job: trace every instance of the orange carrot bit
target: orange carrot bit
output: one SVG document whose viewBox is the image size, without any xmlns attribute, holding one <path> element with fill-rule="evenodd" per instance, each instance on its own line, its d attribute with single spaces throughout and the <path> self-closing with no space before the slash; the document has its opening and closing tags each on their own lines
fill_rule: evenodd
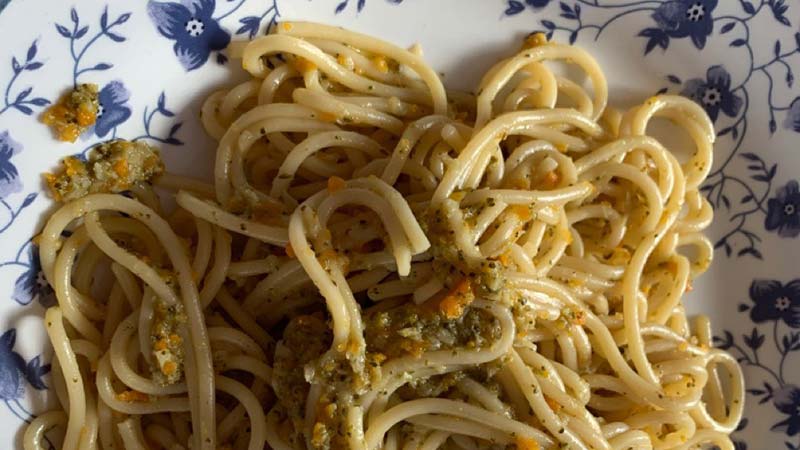
<svg viewBox="0 0 800 450">
<path fill-rule="evenodd" d="M 122 179 L 127 178 L 129 172 L 129 168 L 128 163 L 126 159 L 120 159 L 114 163 L 113 168 L 115 173 Z"/>
<path fill-rule="evenodd" d="M 546 402 L 551 409 L 555 412 L 559 412 L 562 408 L 562 406 L 557 402 L 553 399 L 545 395 L 544 397 Z"/>
<path fill-rule="evenodd" d="M 168 347 L 168 343 L 166 339 L 159 339 L 154 346 L 154 350 L 158 351 L 162 351 L 167 349 Z"/>
<path fill-rule="evenodd" d="M 327 191 L 332 194 L 345 188 L 347 183 L 341 178 L 337 176 L 330 176 L 327 181 Z"/>
<path fill-rule="evenodd" d="M 144 403 L 150 401 L 150 397 L 146 394 L 138 391 L 132 390 L 127 390 L 116 395 L 118 400 L 131 403 L 136 402 Z"/>
<path fill-rule="evenodd" d="M 509 266 L 510 260 L 510 256 L 509 252 L 505 252 L 498 257 L 498 261 L 505 267 Z"/>
<path fill-rule="evenodd" d="M 285 250 L 286 255 L 290 258 L 296 258 L 296 255 L 291 245 L 291 243 L 287 243 Z"/>
<path fill-rule="evenodd" d="M 172 375 L 176 372 L 177 368 L 177 364 L 175 362 L 169 361 L 162 366 L 161 370 L 163 374 L 168 376 Z"/>
<path fill-rule="evenodd" d="M 523 221 L 529 220 L 532 216 L 530 208 L 526 205 L 514 205 L 510 207 L 510 211 L 518 216 Z"/>
<path fill-rule="evenodd" d="M 550 171 L 545 174 L 543 179 L 543 183 L 545 187 L 549 188 L 553 188 L 557 186 L 560 180 L 559 174 L 554 171 Z"/>
<path fill-rule="evenodd" d="M 177 334 L 170 334 L 169 337 L 169 343 L 174 346 L 179 346 L 182 342 L 182 338 Z"/>
<path fill-rule="evenodd" d="M 691 282 L 692 281 L 689 281 L 686 286 L 685 291 L 687 293 L 691 292 L 694 290 L 693 285 Z"/>
<path fill-rule="evenodd" d="M 541 448 L 538 443 L 538 442 L 534 440 L 529 438 L 517 437 L 515 442 L 517 450 L 541 450 Z"/>
<path fill-rule="evenodd" d="M 471 283 L 468 279 L 464 278 L 443 298 L 439 304 L 439 310 L 449 319 L 454 319 L 460 317 L 464 313 L 464 308 L 470 304 L 474 299 Z"/>
<path fill-rule="evenodd" d="M 294 68 L 301 74 L 312 71 L 316 69 L 316 65 L 310 61 L 302 57 L 298 57 L 293 63 Z"/>
<path fill-rule="evenodd" d="M 318 117 L 321 121 L 331 123 L 335 122 L 338 120 L 338 116 L 332 113 L 326 112 L 320 112 L 319 114 L 318 112 Z"/>
</svg>

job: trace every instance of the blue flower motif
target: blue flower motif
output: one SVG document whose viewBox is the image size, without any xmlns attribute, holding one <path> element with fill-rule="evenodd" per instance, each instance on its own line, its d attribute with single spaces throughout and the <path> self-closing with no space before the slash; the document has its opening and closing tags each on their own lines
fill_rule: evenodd
<svg viewBox="0 0 800 450">
<path fill-rule="evenodd" d="M 39 257 L 39 250 L 38 246 L 32 244 L 29 249 L 27 266 L 25 270 L 15 281 L 12 297 L 16 302 L 22 305 L 27 305 L 35 300 L 45 307 L 49 307 L 55 305 L 56 301 L 54 291 L 45 278 L 43 274 Z"/>
<path fill-rule="evenodd" d="M 793 436 L 800 432 L 800 390 L 797 386 L 788 384 L 776 391 L 773 396 L 773 405 L 781 412 L 789 416 L 785 419 L 775 424 L 771 428 L 772 431 L 778 431 L 783 432 L 790 436 Z"/>
<path fill-rule="evenodd" d="M 0 199 L 6 198 L 11 193 L 19 192 L 22 188 L 22 184 L 19 179 L 19 174 L 17 169 L 11 160 L 13 156 L 22 150 L 22 145 L 12 139 L 8 131 L 0 132 Z"/>
<path fill-rule="evenodd" d="M 112 81 L 102 88 L 98 95 L 98 100 L 99 106 L 95 128 L 95 133 L 100 137 L 105 137 L 110 131 L 124 122 L 131 116 L 131 109 L 126 105 L 130 97 L 130 93 L 120 81 Z"/>
<path fill-rule="evenodd" d="M 182 3 L 158 2 L 151 0 L 148 3 L 148 13 L 162 35 L 167 38 L 175 41 L 173 49 L 180 62 L 187 71 L 195 70 L 206 63 L 212 51 L 225 49 L 230 41 L 230 34 L 221 28 L 217 20 L 212 17 L 215 7 L 215 0 L 186 0 Z"/>
<path fill-rule="evenodd" d="M 681 38 L 690 37 L 696 48 L 703 49 L 709 36 L 713 30 L 713 19 L 711 13 L 717 5 L 718 0 L 670 0 L 662 3 L 653 13 L 651 17 L 656 23 L 657 27 L 644 29 L 637 35 L 648 38 L 644 54 L 650 53 L 657 46 L 667 50 L 671 38 Z"/>
<path fill-rule="evenodd" d="M 716 7 L 719 0 L 673 0 L 662 3 L 654 12 L 652 17 L 659 27 L 670 38 L 681 38 L 690 37 L 696 48 L 703 49 L 706 43 L 707 37 L 712 34 L 713 26 L 712 12 Z"/>
<path fill-rule="evenodd" d="M 774 198 L 769 199 L 767 204 L 768 208 L 767 215 L 765 221 L 765 228 L 769 231 L 777 231 L 778 235 L 782 237 L 797 237 L 800 233 L 800 187 L 795 179 L 787 183 L 784 187 L 778 189 L 777 194 Z"/>
<path fill-rule="evenodd" d="M 796 97 L 791 103 L 785 119 L 782 126 L 786 129 L 792 130 L 800 133 L 800 97 Z"/>
<path fill-rule="evenodd" d="M 7 400 L 12 400 L 20 398 L 24 390 L 23 379 L 36 389 L 48 389 L 42 378 L 51 368 L 50 364 L 42 365 L 40 355 L 34 358 L 26 364 L 22 356 L 13 350 L 16 339 L 16 330 L 12 328 L 0 336 L 0 399 Z"/>
<path fill-rule="evenodd" d="M 796 279 L 784 285 L 776 280 L 753 280 L 749 290 L 750 299 L 756 304 L 750 310 L 751 319 L 756 323 L 770 322 L 782 320 L 792 328 L 800 328 L 800 279 Z"/>
<path fill-rule="evenodd" d="M 692 99 L 703 107 L 709 115 L 712 120 L 716 121 L 720 111 L 731 117 L 737 116 L 743 104 L 743 100 L 731 91 L 731 79 L 730 75 L 724 67 L 716 64 L 708 69 L 705 80 L 699 78 L 688 80 L 681 94 Z"/>
</svg>

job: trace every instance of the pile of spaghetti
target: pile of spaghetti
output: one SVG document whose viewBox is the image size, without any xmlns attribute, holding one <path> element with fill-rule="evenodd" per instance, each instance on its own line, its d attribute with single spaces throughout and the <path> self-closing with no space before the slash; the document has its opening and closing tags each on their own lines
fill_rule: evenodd
<svg viewBox="0 0 800 450">
<path fill-rule="evenodd" d="M 64 449 L 437 449 L 683 449 L 715 445 L 727 450 L 743 409 L 743 381 L 738 363 L 724 352 L 711 348 L 708 319 L 688 320 L 681 298 L 711 262 L 712 248 L 702 232 L 712 220 L 712 210 L 698 189 L 710 169 L 715 132 L 703 109 L 685 98 L 656 96 L 623 113 L 607 106 L 607 83 L 597 63 L 583 50 L 530 35 L 520 51 L 493 65 L 473 94 L 447 90 L 416 46 L 408 50 L 354 32 L 312 23 L 282 23 L 269 35 L 230 48 L 252 79 L 212 95 L 202 107 L 202 123 L 218 144 L 213 185 L 169 173 L 119 142 L 83 162 L 67 161 L 65 172 L 49 179 L 70 200 L 51 216 L 38 240 L 43 271 L 58 296 L 58 306 L 48 309 L 45 324 L 55 350 L 52 382 L 63 410 L 40 415 L 25 432 L 26 448 L 41 448 L 46 429 L 62 429 Z M 672 150 L 647 134 L 652 120 L 670 122 L 695 144 Z M 165 212 L 155 191 L 173 193 L 177 208 Z M 589 82 L 562 75 L 565 63 L 581 68 Z M 127 158 L 139 155 L 136 168 Z"/>
</svg>

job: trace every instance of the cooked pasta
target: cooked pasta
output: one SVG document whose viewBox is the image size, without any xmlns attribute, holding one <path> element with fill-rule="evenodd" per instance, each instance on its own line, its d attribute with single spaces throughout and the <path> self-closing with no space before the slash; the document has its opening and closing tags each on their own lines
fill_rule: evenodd
<svg viewBox="0 0 800 450">
<path fill-rule="evenodd" d="M 706 446 L 733 449 L 729 436 L 742 416 L 744 386 L 740 367 L 730 355 L 711 347 L 708 319 L 689 320 L 681 297 L 711 262 L 712 247 L 702 233 L 712 220 L 712 208 L 698 189 L 710 169 L 715 132 L 704 110 L 688 99 L 667 95 L 653 97 L 623 113 L 608 106 L 607 80 L 595 60 L 581 48 L 549 42 L 539 33 L 527 38 L 521 50 L 489 68 L 474 93 L 447 91 L 416 45 L 410 51 L 359 33 L 318 24 L 285 22 L 272 34 L 230 47 L 252 79 L 209 96 L 200 115 L 208 134 L 218 141 L 213 184 L 165 172 L 156 164 L 130 173 L 126 153 L 104 153 L 90 157 L 91 171 L 70 159 L 66 171 L 47 180 L 63 192 L 79 192 L 68 183 L 81 183 L 84 191 L 52 214 L 38 239 L 42 269 L 59 302 L 46 312 L 46 328 L 55 350 L 53 384 L 62 408 L 37 417 L 24 434 L 25 449 L 39 449 L 46 429 L 61 429 L 64 449 L 478 449 L 686 449 Z M 648 133 L 654 120 L 670 123 L 694 142 L 686 148 L 670 148 Z M 577 65 L 588 80 L 567 78 L 565 64 Z M 176 207 L 164 210 L 155 192 L 174 196 Z M 122 151 L 151 156 L 147 148 L 113 144 Z"/>
</svg>

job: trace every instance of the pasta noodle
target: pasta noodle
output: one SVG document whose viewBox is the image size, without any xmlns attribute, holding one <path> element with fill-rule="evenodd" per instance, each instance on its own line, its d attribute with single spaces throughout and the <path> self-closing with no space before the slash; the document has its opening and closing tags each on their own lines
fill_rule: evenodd
<svg viewBox="0 0 800 450">
<path fill-rule="evenodd" d="M 126 192 L 95 192 L 67 202 L 50 217 L 38 240 L 43 271 L 59 301 L 44 317 L 55 354 L 53 372 L 62 410 L 39 415 L 24 433 L 25 449 L 40 449 L 46 430 L 60 429 L 64 449 L 385 449 L 688 449 L 703 445 L 733 448 L 729 436 L 742 416 L 744 386 L 740 367 L 730 355 L 711 347 L 708 318 L 688 319 L 681 297 L 710 265 L 712 249 L 701 231 L 711 223 L 712 210 L 698 189 L 710 169 L 715 132 L 705 112 L 689 99 L 661 94 L 623 113 L 608 106 L 607 79 L 586 51 L 531 35 L 520 50 L 489 69 L 474 94 L 449 92 L 419 53 L 357 33 L 317 23 L 279 23 L 274 33 L 235 47 L 252 79 L 211 95 L 201 109 L 203 125 L 218 144 L 213 185 L 167 172 L 154 180 L 140 180 Z M 670 148 L 648 133 L 654 120 L 670 122 L 693 141 L 693 148 Z M 578 65 L 590 83 L 564 76 L 564 64 Z M 163 211 L 155 192 L 174 194 L 175 210 Z"/>
</svg>

